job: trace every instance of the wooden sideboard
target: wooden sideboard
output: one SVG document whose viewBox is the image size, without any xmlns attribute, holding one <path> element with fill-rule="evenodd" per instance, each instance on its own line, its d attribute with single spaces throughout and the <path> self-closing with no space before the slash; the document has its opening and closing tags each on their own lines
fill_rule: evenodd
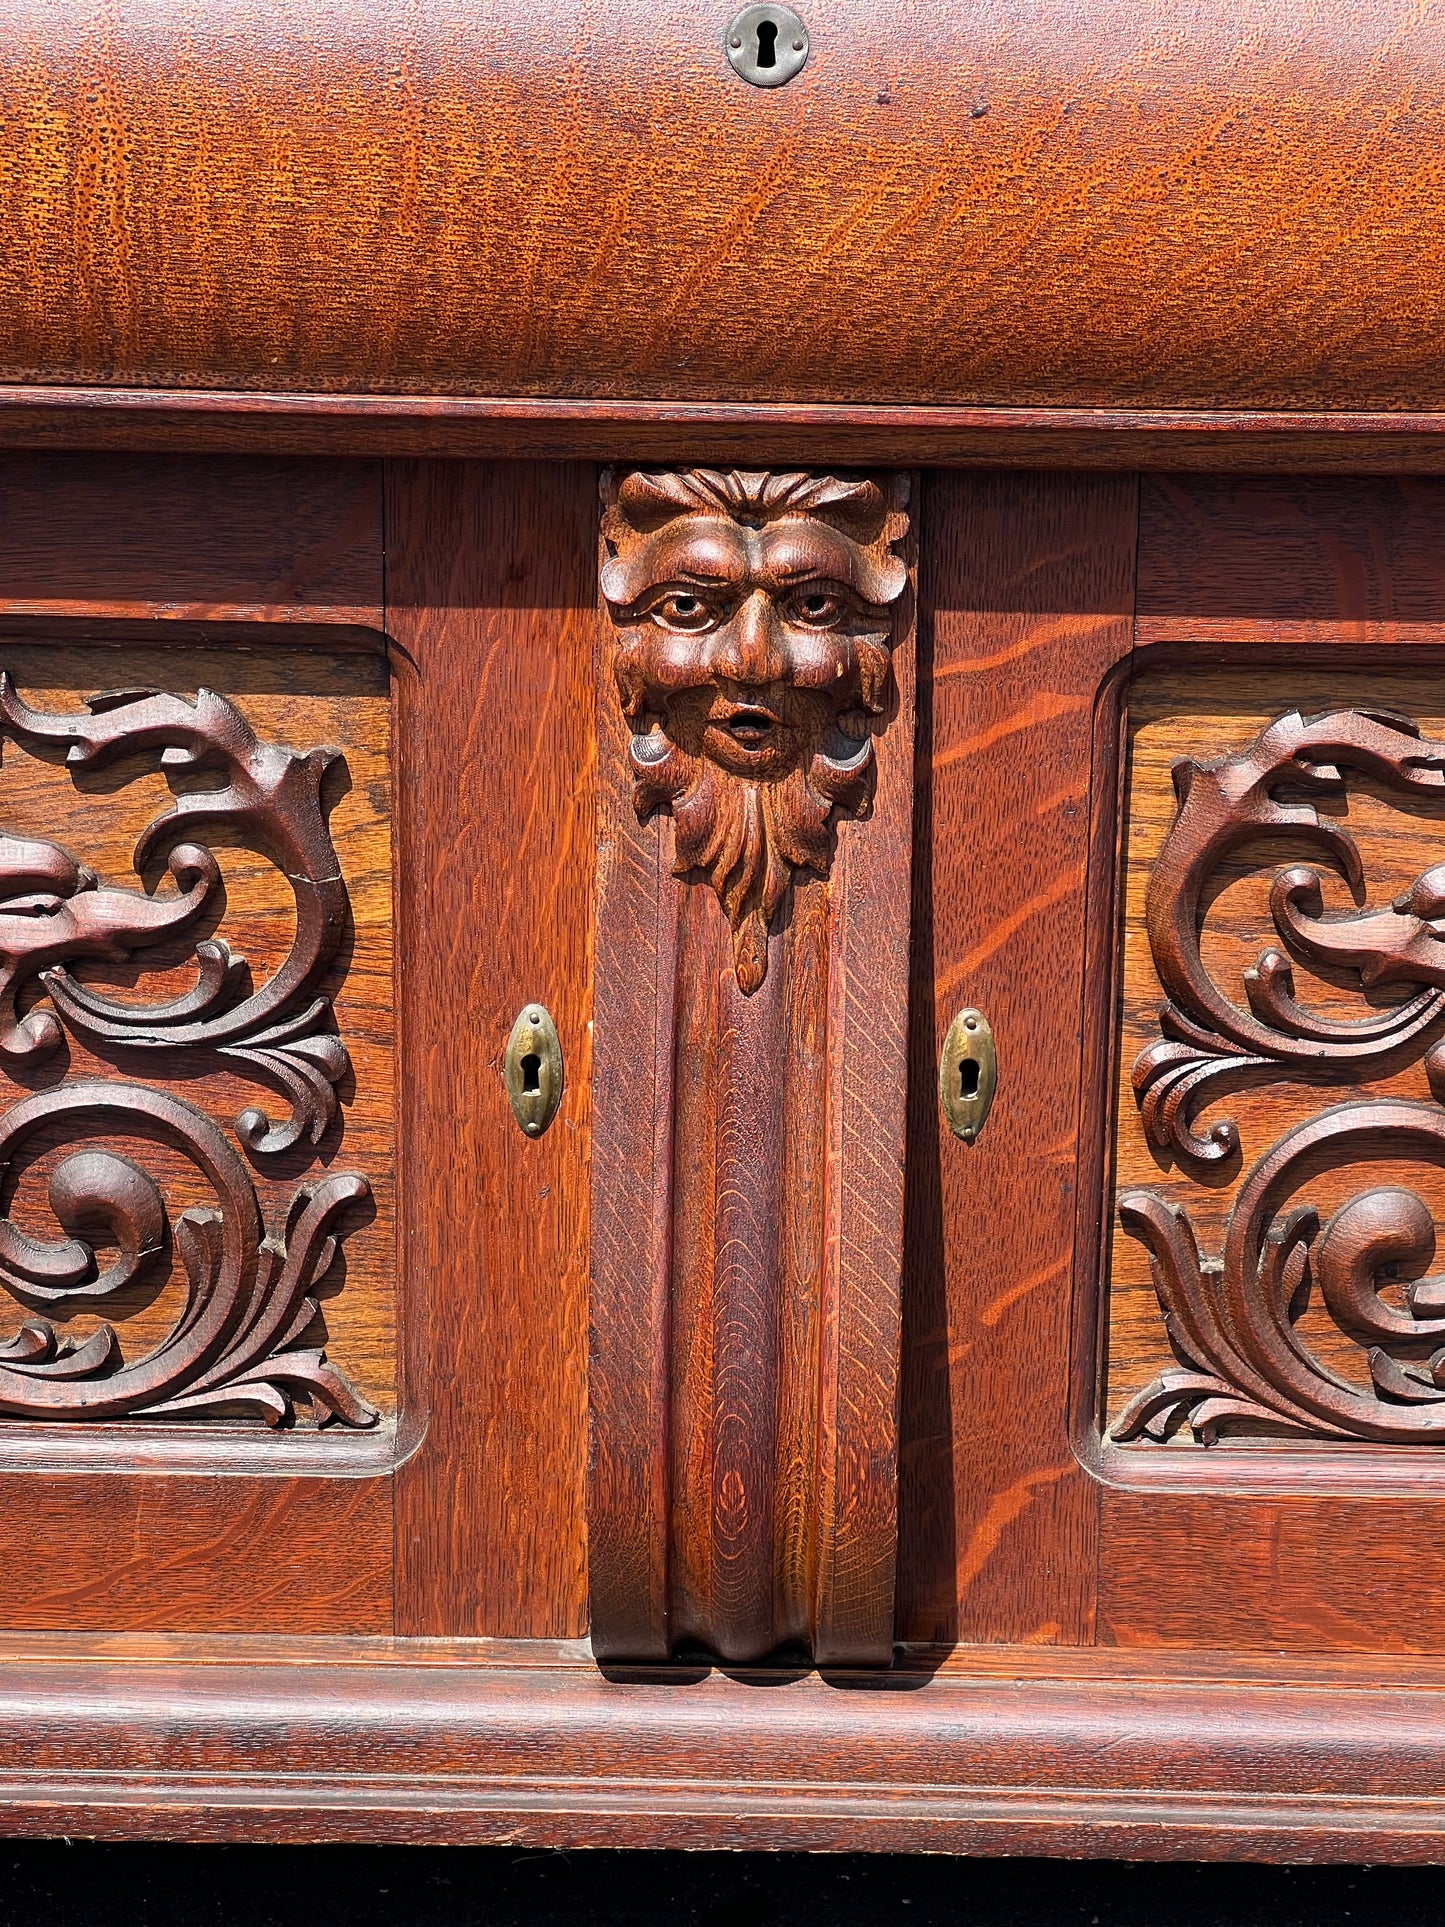
<svg viewBox="0 0 1445 1927">
<path fill-rule="evenodd" d="M 1445 1268 L 1445 417 L 1440 22 L 1395 0 L 1314 7 L 808 4 L 787 85 L 749 86 L 726 6 L 456 12 L 424 0 L 198 7 L 21 0 L 0 49 L 0 1785 L 0 1830 L 22 1833 L 1403 1860 L 1445 1859 Z"/>
</svg>

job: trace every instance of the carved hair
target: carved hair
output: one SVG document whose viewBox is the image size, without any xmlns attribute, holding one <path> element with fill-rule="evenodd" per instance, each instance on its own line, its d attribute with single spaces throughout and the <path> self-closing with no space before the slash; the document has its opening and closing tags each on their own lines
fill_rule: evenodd
<svg viewBox="0 0 1445 1927">
<path fill-rule="evenodd" d="M 699 469 L 664 471 L 606 469 L 601 488 L 605 509 L 601 530 L 611 558 L 623 558 L 637 538 L 649 536 L 681 517 L 719 514 L 745 524 L 761 524 L 805 516 L 825 522 L 849 538 L 859 556 L 858 590 L 872 606 L 883 608 L 897 600 L 907 583 L 907 567 L 892 549 L 906 535 L 909 483 L 906 473 L 881 476 Z M 613 560 L 602 569 L 602 593 L 615 605 L 629 605 L 643 587 L 635 572 Z"/>
</svg>

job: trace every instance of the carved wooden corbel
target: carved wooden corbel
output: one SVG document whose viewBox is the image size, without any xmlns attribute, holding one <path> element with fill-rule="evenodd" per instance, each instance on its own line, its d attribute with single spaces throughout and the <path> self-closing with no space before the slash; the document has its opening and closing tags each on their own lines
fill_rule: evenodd
<svg viewBox="0 0 1445 1927">
<path fill-rule="evenodd" d="M 639 818 L 669 806 L 674 824 L 676 874 L 703 872 L 723 905 L 732 931 L 738 984 L 746 995 L 757 991 L 768 970 L 768 932 L 794 872 L 828 876 L 836 819 L 864 816 L 871 805 L 875 771 L 874 736 L 892 704 L 893 611 L 909 580 L 896 546 L 907 533 L 907 479 L 697 471 L 624 474 L 606 480 L 601 586 L 618 632 L 612 668 L 622 709 L 633 732 L 629 755 Z"/>
<path fill-rule="evenodd" d="M 693 471 L 611 473 L 604 479 L 601 576 L 608 640 L 600 673 L 601 798 L 594 1117 L 590 1540 L 593 1648 L 605 1660 L 658 1660 L 692 1647 L 738 1663 L 790 1649 L 823 1664 L 886 1663 L 891 1653 L 896 1527 L 896 1419 L 912 778 L 912 635 L 906 476 Z"/>
</svg>

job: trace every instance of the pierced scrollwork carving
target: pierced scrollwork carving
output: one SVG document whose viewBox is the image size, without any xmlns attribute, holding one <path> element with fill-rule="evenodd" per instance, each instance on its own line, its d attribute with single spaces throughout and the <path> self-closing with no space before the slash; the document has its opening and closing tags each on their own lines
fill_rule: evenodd
<svg viewBox="0 0 1445 1927">
<path fill-rule="evenodd" d="M 1211 766 L 1181 761 L 1173 769 L 1178 811 L 1150 877 L 1146 915 L 1151 954 L 1168 1000 L 1160 1015 L 1161 1040 L 1142 1051 L 1133 1068 L 1133 1086 L 1152 1148 L 1206 1162 L 1222 1160 L 1240 1148 L 1237 1127 L 1228 1119 L 1215 1120 L 1202 1135 L 1194 1129 L 1193 1116 L 1219 1080 L 1298 1070 L 1364 1075 L 1378 1070 L 1427 1036 L 1445 1011 L 1445 865 L 1430 868 L 1386 910 L 1325 917 L 1320 873 L 1304 864 L 1279 870 L 1271 890 L 1271 912 L 1284 949 L 1268 947 L 1244 977 L 1246 1011 L 1212 981 L 1199 952 L 1202 907 L 1209 882 L 1230 852 L 1266 832 L 1286 832 L 1320 848 L 1358 894 L 1365 884 L 1359 850 L 1345 825 L 1319 813 L 1314 802 L 1344 796 L 1348 771 L 1364 774 L 1400 795 L 1445 795 L 1445 744 L 1424 739 L 1411 719 L 1385 712 L 1342 710 L 1307 718 L 1294 711 L 1272 722 L 1246 749 Z M 1420 986 L 1414 996 L 1353 1022 L 1314 1015 L 1297 1000 L 1289 951 L 1306 962 L 1349 966 L 1359 972 L 1362 990 L 1396 982 Z M 1445 1101 L 1445 1046 L 1435 1045 L 1424 1058 L 1431 1090 Z"/>
<path fill-rule="evenodd" d="M 1238 1190 L 1218 1259 L 1200 1252 L 1186 1212 L 1150 1190 L 1127 1193 L 1118 1204 L 1125 1228 L 1145 1245 L 1172 1348 L 1180 1362 L 1133 1398 L 1110 1429 L 1114 1440 L 1162 1439 L 1184 1419 L 1206 1444 L 1232 1423 L 1318 1437 L 1400 1443 L 1445 1440 L 1445 1276 L 1426 1276 L 1436 1251 L 1431 1211 L 1414 1192 L 1395 1186 L 1370 1188 L 1349 1198 L 1322 1228 L 1315 1208 L 1291 1200 L 1321 1169 L 1392 1156 L 1445 1165 L 1445 1117 L 1433 1106 L 1398 1099 L 1335 1106 L 1293 1129 L 1256 1164 Z M 1313 1354 L 1299 1336 L 1298 1315 L 1316 1287 L 1337 1327 L 1363 1349 L 1370 1383 L 1355 1385 Z"/>
<path fill-rule="evenodd" d="M 248 1107 L 234 1120 L 241 1139 L 254 1154 L 279 1154 L 303 1140 L 317 1145 L 336 1115 L 336 1085 L 348 1067 L 345 1047 L 329 1025 L 329 1001 L 315 993 L 345 932 L 347 897 L 321 798 L 322 779 L 340 752 L 322 747 L 302 754 L 261 741 L 233 703 L 205 688 L 194 701 L 151 689 L 108 692 L 89 699 L 88 714 L 38 712 L 22 702 L 8 676 L 0 673 L 0 733 L 31 749 L 62 745 L 73 770 L 92 770 L 130 752 L 156 750 L 164 771 L 218 771 L 218 786 L 185 790 L 142 834 L 132 859 L 138 876 L 163 856 L 177 890 L 173 897 L 106 888 L 70 854 L 52 843 L 0 837 L 0 1060 L 26 1065 L 53 1053 L 62 1042 L 61 1020 L 87 1042 L 152 1053 L 199 1047 L 276 1086 L 290 1103 L 290 1117 L 275 1125 L 258 1107 Z M 216 859 L 196 834 L 224 828 L 276 864 L 294 893 L 296 924 L 291 951 L 263 985 L 247 994 L 246 961 L 215 937 L 195 945 L 196 985 L 168 1003 L 145 1005 L 113 999 L 78 981 L 67 966 L 84 956 L 120 960 L 186 928 L 210 903 L 221 881 Z M 53 1006 L 17 1015 L 16 997 L 28 980 L 39 977 Z"/>
<path fill-rule="evenodd" d="M 0 1186 L 41 1130 L 148 1137 L 183 1155 L 207 1182 L 217 1204 L 182 1211 L 171 1225 L 158 1183 L 139 1164 L 103 1145 L 88 1144 L 64 1157 L 51 1172 L 48 1201 L 65 1238 L 50 1244 L 0 1218 L 0 1281 L 22 1305 L 94 1304 L 132 1284 L 174 1247 L 186 1275 L 184 1303 L 168 1334 L 145 1356 L 127 1361 L 114 1328 L 105 1323 L 79 1344 L 36 1314 L 0 1343 L 0 1413 L 17 1418 L 68 1420 L 252 1416 L 274 1426 L 292 1418 L 295 1397 L 303 1394 L 326 1421 L 359 1428 L 375 1424 L 378 1414 L 306 1335 L 319 1313 L 313 1292 L 336 1258 L 341 1214 L 370 1195 L 365 1178 L 333 1173 L 297 1189 L 278 1235 L 267 1233 L 245 1164 L 215 1124 L 193 1106 L 168 1093 L 140 1086 L 85 1081 L 29 1096 L 0 1116 Z M 115 1245 L 116 1260 L 100 1270 L 95 1245 Z"/>
<path fill-rule="evenodd" d="M 874 736 L 886 722 L 892 701 L 893 610 L 908 584 L 907 567 L 896 551 L 907 533 L 907 478 L 695 469 L 680 472 L 610 471 L 604 480 L 602 591 L 618 631 L 613 678 L 632 733 L 633 801 L 640 820 L 665 806 L 673 814 L 675 873 L 702 872 L 715 891 L 731 924 L 737 984 L 749 995 L 765 981 L 769 928 L 795 871 L 829 874 L 836 819 L 866 815 L 874 786 Z"/>
</svg>

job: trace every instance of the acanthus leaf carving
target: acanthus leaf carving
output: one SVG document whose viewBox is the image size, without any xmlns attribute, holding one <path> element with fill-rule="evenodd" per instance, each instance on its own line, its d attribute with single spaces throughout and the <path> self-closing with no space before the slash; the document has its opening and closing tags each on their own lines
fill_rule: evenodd
<svg viewBox="0 0 1445 1927">
<path fill-rule="evenodd" d="M 187 1280 L 184 1303 L 168 1334 L 144 1357 L 127 1361 L 115 1330 L 106 1323 L 80 1345 L 36 1315 L 0 1344 L 0 1412 L 10 1417 L 81 1420 L 245 1414 L 275 1425 L 292 1416 L 294 1397 L 304 1393 L 325 1416 L 347 1426 L 370 1427 L 379 1417 L 319 1347 L 301 1343 L 318 1312 L 313 1292 L 337 1257 L 342 1213 L 371 1195 L 364 1177 L 333 1173 L 296 1191 L 280 1236 L 267 1235 L 246 1166 L 215 1124 L 192 1105 L 164 1091 L 129 1084 L 80 1081 L 26 1097 L 0 1116 L 0 1183 L 38 1133 L 60 1125 L 75 1132 L 150 1136 L 187 1158 L 212 1189 L 216 1206 L 184 1210 L 169 1227 L 160 1187 L 140 1165 L 100 1144 L 69 1154 L 52 1171 L 50 1206 L 66 1238 L 48 1245 L 0 1218 L 0 1281 L 21 1303 L 100 1302 L 130 1284 L 173 1238 Z M 116 1261 L 100 1272 L 87 1234 L 117 1244 Z"/>
<path fill-rule="evenodd" d="M 768 933 L 795 871 L 829 875 L 836 819 L 867 814 L 874 785 L 874 737 L 891 712 L 894 611 L 909 582 L 898 548 L 907 534 L 907 478 L 695 469 L 675 472 L 609 471 L 604 481 L 602 590 L 618 633 L 612 676 L 632 734 L 630 758 L 638 818 L 667 807 L 674 822 L 674 870 L 681 876 L 700 871 L 716 893 L 732 929 L 737 982 L 746 995 L 758 990 L 768 970 Z"/>
<path fill-rule="evenodd" d="M 282 1091 L 290 1114 L 276 1125 L 255 1105 L 234 1118 L 235 1133 L 253 1156 L 318 1143 L 338 1113 L 336 1086 L 350 1065 L 322 986 L 349 924 L 349 899 L 328 826 L 322 786 L 338 750 L 295 751 L 261 739 L 234 703 L 203 687 L 192 701 L 154 689 L 125 689 L 90 698 L 86 713 L 50 713 L 30 707 L 0 673 L 0 735 L 36 755 L 60 746 L 72 771 L 98 770 L 119 757 L 157 752 L 160 769 L 180 779 L 171 806 L 145 828 L 132 855 L 140 889 L 113 888 L 54 841 L 0 835 L 0 1062 L 19 1070 L 44 1061 L 71 1033 L 107 1057 L 146 1061 L 168 1076 L 180 1051 L 193 1053 L 187 1072 L 235 1066 Z M 345 1214 L 371 1196 L 365 1178 L 331 1172 L 294 1189 L 281 1226 L 268 1232 L 256 1188 L 239 1153 L 202 1110 L 163 1089 L 89 1076 L 36 1092 L 0 1112 L 0 1185 L 15 1183 L 26 1161 L 72 1135 L 82 1140 L 49 1170 L 48 1205 L 64 1236 L 52 1242 L 0 1217 L 0 1283 L 30 1315 L 0 1346 L 0 1415 L 63 1421 L 258 1418 L 273 1426 L 291 1422 L 300 1398 L 322 1422 L 366 1428 L 380 1417 L 318 1343 L 319 1288 L 339 1254 Z M 221 869 L 207 841 L 234 843 L 265 856 L 285 878 L 296 908 L 292 938 L 279 963 L 254 987 L 245 960 L 217 935 L 194 944 L 195 982 L 164 1001 L 118 998 L 72 974 L 82 959 L 135 960 L 143 974 L 154 946 L 183 935 L 221 898 Z M 128 1318 L 135 1306 L 117 1296 L 135 1286 L 144 1294 L 179 1276 L 184 1276 L 182 1304 L 167 1334 L 136 1358 L 110 1322 L 77 1339 L 63 1328 L 71 1314 L 115 1302 Z M 190 1161 L 215 1201 L 169 1214 L 159 1181 L 112 1139 L 149 1139 Z M 17 1001 L 38 982 L 49 1004 Z"/>
<path fill-rule="evenodd" d="M 1417 1194 L 1397 1186 L 1373 1187 L 1349 1197 L 1323 1227 L 1312 1205 L 1286 1203 L 1322 1169 L 1391 1155 L 1445 1165 L 1445 1117 L 1433 1104 L 1378 1099 L 1332 1107 L 1291 1130 L 1259 1160 L 1242 1183 L 1230 1213 L 1219 1259 L 1201 1253 L 1186 1212 L 1150 1190 L 1127 1193 L 1118 1205 L 1126 1229 L 1146 1246 L 1169 1339 L 1183 1370 L 1165 1372 L 1131 1400 L 1110 1429 L 1114 1440 L 1161 1439 L 1184 1417 L 1198 1438 L 1211 1443 L 1226 1420 L 1244 1420 L 1307 1436 L 1398 1443 L 1445 1440 L 1445 1278 L 1426 1275 L 1437 1250 L 1433 1217 Z M 1293 1309 L 1316 1285 L 1338 1327 L 1361 1346 L 1370 1383 L 1356 1385 L 1315 1356 L 1299 1336 Z M 1382 1286 L 1403 1283 L 1404 1310 L 1382 1297 Z"/>
<path fill-rule="evenodd" d="M 1258 1159 L 1237 1187 L 1217 1258 L 1200 1249 L 1186 1209 L 1154 1190 L 1128 1190 L 1118 1201 L 1123 1228 L 1144 1245 L 1177 1369 L 1166 1370 L 1130 1400 L 1109 1429 L 1115 1441 L 1165 1440 L 1184 1423 L 1207 1445 L 1231 1429 L 1386 1443 L 1445 1442 L 1445 1276 L 1430 1276 L 1437 1230 L 1425 1200 L 1397 1183 L 1377 1184 L 1350 1194 L 1327 1221 L 1300 1192 L 1331 1169 L 1386 1160 L 1445 1163 L 1445 1046 L 1438 1041 L 1445 1008 L 1445 865 L 1430 866 L 1384 908 L 1369 905 L 1360 851 L 1344 823 L 1321 814 L 1318 803 L 1343 799 L 1350 774 L 1371 778 L 1388 795 L 1438 797 L 1445 788 L 1445 745 L 1425 739 L 1412 719 L 1383 710 L 1336 710 L 1309 717 L 1293 711 L 1274 720 L 1244 749 L 1211 765 L 1175 764 L 1176 815 L 1150 877 L 1145 913 L 1150 947 L 1168 1001 L 1160 1015 L 1161 1038 L 1140 1053 L 1132 1071 L 1146 1136 L 1155 1152 L 1215 1163 L 1240 1148 L 1238 1130 L 1226 1119 L 1198 1132 L 1193 1113 L 1217 1082 L 1272 1077 L 1349 1080 L 1390 1074 L 1421 1052 L 1434 1104 L 1383 1096 L 1334 1105 L 1296 1125 Z M 1356 897 L 1354 911 L 1326 913 L 1321 871 L 1294 861 L 1276 870 L 1268 909 L 1282 948 L 1268 947 L 1244 977 L 1244 1008 L 1227 997 L 1206 971 L 1200 944 L 1207 887 L 1228 856 L 1265 832 L 1319 845 Z M 1298 1000 L 1287 953 L 1320 970 L 1354 972 L 1361 994 L 1383 985 L 1411 985 L 1414 994 L 1353 1022 L 1319 1015 Z M 1312 1350 L 1300 1321 L 1314 1296 L 1360 1362 L 1357 1378 L 1347 1377 L 1336 1339 L 1331 1363 Z"/>
<path fill-rule="evenodd" d="M 219 786 L 183 790 L 140 836 L 132 862 L 138 877 L 163 856 L 178 892 L 172 897 L 98 887 L 92 874 L 56 845 L 0 837 L 0 1055 L 27 1064 L 50 1054 L 61 1044 L 60 1018 L 85 1040 L 152 1054 L 193 1047 L 214 1052 L 276 1086 L 290 1102 L 290 1117 L 276 1125 L 254 1106 L 241 1113 L 236 1129 L 253 1153 L 280 1153 L 303 1139 L 317 1145 L 336 1115 L 335 1086 L 347 1069 L 346 1049 L 329 1025 L 329 1002 L 313 994 L 331 963 L 346 927 L 347 897 L 322 805 L 321 782 L 340 752 L 324 748 L 301 753 L 260 740 L 236 706 L 210 689 L 200 688 L 194 701 L 152 689 L 109 691 L 88 700 L 88 713 L 46 713 L 30 708 L 0 671 L 0 731 L 23 746 L 63 745 L 74 770 L 93 770 L 131 751 L 157 750 L 167 772 L 220 770 Z M 85 956 L 122 959 L 183 929 L 205 909 L 220 881 L 215 857 L 196 836 L 222 827 L 272 861 L 293 890 L 296 924 L 291 950 L 267 981 L 247 995 L 245 962 L 221 939 L 207 938 L 196 946 L 197 983 L 182 996 L 151 1006 L 111 998 L 77 980 L 66 965 Z M 26 980 L 38 975 L 54 1007 L 17 1016 L 14 999 Z"/>
<path fill-rule="evenodd" d="M 1343 797 L 1351 770 L 1399 794 L 1445 794 L 1445 743 L 1427 741 L 1411 719 L 1384 711 L 1338 710 L 1307 718 L 1294 711 L 1271 723 L 1246 749 L 1211 766 L 1182 761 L 1173 770 L 1178 810 L 1150 877 L 1146 914 L 1151 952 L 1168 1001 L 1160 1014 L 1161 1039 L 1138 1055 L 1132 1081 L 1150 1145 L 1202 1162 L 1218 1162 L 1239 1149 L 1238 1131 L 1230 1119 L 1216 1120 L 1202 1136 L 1194 1128 L 1194 1113 L 1218 1083 L 1276 1072 L 1369 1074 L 1426 1038 L 1445 1012 L 1445 865 L 1429 869 L 1388 909 L 1324 916 L 1320 872 L 1306 865 L 1290 865 L 1275 875 L 1270 908 L 1283 948 L 1268 947 L 1244 977 L 1245 1009 L 1216 986 L 1199 953 L 1202 909 L 1209 881 L 1232 851 L 1261 834 L 1281 831 L 1318 846 L 1358 895 L 1365 881 L 1358 849 L 1346 826 L 1320 813 L 1315 802 Z M 1346 965 L 1358 971 L 1363 989 L 1392 982 L 1419 985 L 1416 995 L 1357 1020 L 1336 1020 L 1311 1013 L 1297 999 L 1289 952 L 1308 962 Z M 1432 1049 L 1425 1059 L 1432 1090 L 1445 1098 L 1445 1050 Z"/>
</svg>

